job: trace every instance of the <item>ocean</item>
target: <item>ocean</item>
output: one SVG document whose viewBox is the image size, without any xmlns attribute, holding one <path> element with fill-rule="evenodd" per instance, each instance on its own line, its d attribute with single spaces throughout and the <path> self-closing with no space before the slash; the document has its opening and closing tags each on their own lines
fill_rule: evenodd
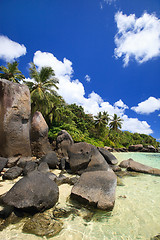
<svg viewBox="0 0 160 240">
<path fill-rule="evenodd" d="M 117 186 L 116 193 L 116 199 L 114 208 L 111 212 L 107 212 L 98 210 L 94 211 L 81 207 L 78 208 L 79 214 L 77 215 L 71 215 L 67 218 L 63 219 L 64 226 L 62 231 L 57 235 L 49 239 L 58 240 L 134 240 L 138 239 L 145 240 L 149 240 L 160 233 L 160 177 L 141 173 L 135 176 L 128 176 L 121 178 L 121 182 L 120 186 Z M 114 153 L 119 162 L 126 159 L 131 158 L 141 163 L 160 169 L 160 153 L 132 153 Z M 33 235 L 22 233 L 23 221 L 17 224 L 9 226 L 0 233 L 0 238 L 4 240 L 20 240 L 24 239 L 27 240 L 46 239 L 46 237 L 40 237 Z M 70 202 L 65 203 L 68 198 L 72 187 L 66 184 L 60 186 L 60 201 L 59 207 L 73 207 Z"/>
</svg>

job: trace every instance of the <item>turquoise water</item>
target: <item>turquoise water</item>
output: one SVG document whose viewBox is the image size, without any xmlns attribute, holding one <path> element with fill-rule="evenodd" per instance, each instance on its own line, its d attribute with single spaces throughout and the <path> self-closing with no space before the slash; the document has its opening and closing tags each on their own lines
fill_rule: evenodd
<svg viewBox="0 0 160 240">
<path fill-rule="evenodd" d="M 86 211 L 85 208 L 80 208 L 77 216 L 70 215 L 67 219 L 63 219 L 64 227 L 62 231 L 56 236 L 49 239 L 58 240 L 134 240 L 139 239 L 144 240 L 148 240 L 152 237 L 160 233 L 160 177 L 144 174 L 139 174 L 135 177 L 130 176 L 122 178 L 123 186 L 117 186 L 115 206 L 112 212 L 108 213 L 103 211 L 96 211 L 90 221 L 85 220 Z M 156 168 L 160 168 L 160 154 L 142 153 L 114 153 L 118 160 L 120 161 L 132 158 L 136 161 Z M 0 238 L 6 240 L 39 239 L 46 239 L 45 237 L 41 238 L 36 236 L 22 233 L 22 222 L 17 225 L 11 225 L 0 233 Z M 61 196 L 60 205 L 61 207 L 65 206 L 65 198 L 70 195 L 71 187 L 65 184 L 60 186 Z M 68 202 L 66 206 L 70 206 Z"/>
</svg>

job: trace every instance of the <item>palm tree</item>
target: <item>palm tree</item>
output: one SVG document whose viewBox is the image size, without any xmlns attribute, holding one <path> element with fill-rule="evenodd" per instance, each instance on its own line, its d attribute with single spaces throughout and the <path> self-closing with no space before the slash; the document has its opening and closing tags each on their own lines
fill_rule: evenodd
<svg viewBox="0 0 160 240">
<path fill-rule="evenodd" d="M 30 72 L 31 81 L 25 81 L 25 82 L 29 88 L 31 93 L 31 103 L 32 113 L 36 111 L 41 111 L 44 116 L 48 115 L 54 107 L 55 106 L 55 102 L 59 97 L 59 96 L 56 91 L 58 89 L 57 85 L 59 81 L 58 80 L 55 76 L 54 71 L 51 67 L 42 67 L 40 71 L 37 71 L 36 67 L 34 63 L 31 63 Z"/>
<path fill-rule="evenodd" d="M 0 78 L 3 78 L 10 81 L 18 83 L 19 83 L 21 79 L 22 81 L 25 77 L 18 68 L 18 62 L 16 61 L 12 62 L 14 63 L 9 63 L 8 61 L 7 66 L 8 67 L 0 66 L 0 71 L 4 73 L 0 73 Z"/>
<path fill-rule="evenodd" d="M 106 127 L 107 123 L 108 124 L 110 117 L 109 119 L 109 115 L 105 110 L 102 114 L 100 111 L 96 117 L 95 115 L 95 125 L 97 128 L 101 128 Z"/>
<path fill-rule="evenodd" d="M 122 123 L 123 119 L 121 119 L 121 118 L 116 115 L 118 114 L 114 114 L 113 119 L 112 117 L 111 121 L 109 125 L 111 130 L 112 130 L 118 131 L 119 130 L 117 129 L 122 127 Z"/>
</svg>

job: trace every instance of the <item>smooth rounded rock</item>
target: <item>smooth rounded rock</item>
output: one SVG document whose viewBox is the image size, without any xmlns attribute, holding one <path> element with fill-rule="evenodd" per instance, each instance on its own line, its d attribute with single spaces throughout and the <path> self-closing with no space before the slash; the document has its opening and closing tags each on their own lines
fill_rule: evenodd
<svg viewBox="0 0 160 240">
<path fill-rule="evenodd" d="M 50 208 L 54 206 L 58 200 L 59 196 L 59 190 L 57 184 L 53 181 L 45 174 L 35 170 L 17 182 L 7 193 L 3 198 L 4 203 L 10 206 L 14 206 L 14 207 L 31 211 L 41 211 Z"/>
</svg>

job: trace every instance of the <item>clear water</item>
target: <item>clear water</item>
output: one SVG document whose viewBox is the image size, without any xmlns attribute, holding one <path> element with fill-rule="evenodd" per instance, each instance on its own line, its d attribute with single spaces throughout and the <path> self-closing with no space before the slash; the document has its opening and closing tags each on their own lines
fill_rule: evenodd
<svg viewBox="0 0 160 240">
<path fill-rule="evenodd" d="M 49 239 L 60 240 L 125 240 L 136 240 L 134 239 L 148 240 L 152 237 L 160 233 L 160 177 L 144 174 L 140 174 L 135 177 L 128 177 L 122 178 L 123 186 L 118 186 L 116 192 L 116 200 L 114 210 L 110 213 L 97 210 L 90 222 L 87 222 L 83 217 L 86 213 L 84 208 L 80 209 L 81 216 L 75 216 L 71 215 L 66 219 L 64 219 L 64 228 L 58 235 Z M 118 160 L 121 161 L 132 157 L 134 160 L 153 167 L 160 168 L 160 154 L 142 153 L 114 153 Z M 0 239 L 8 240 L 10 239 L 14 240 L 31 239 L 47 239 L 44 237 L 38 237 L 33 235 L 25 234 L 21 231 L 23 224 L 21 223 L 15 225 L 11 225 L 1 232 L 0 233 Z M 70 195 L 71 187 L 65 184 L 60 186 L 61 195 L 60 196 L 60 205 L 61 207 L 65 206 L 65 199 Z"/>
</svg>

